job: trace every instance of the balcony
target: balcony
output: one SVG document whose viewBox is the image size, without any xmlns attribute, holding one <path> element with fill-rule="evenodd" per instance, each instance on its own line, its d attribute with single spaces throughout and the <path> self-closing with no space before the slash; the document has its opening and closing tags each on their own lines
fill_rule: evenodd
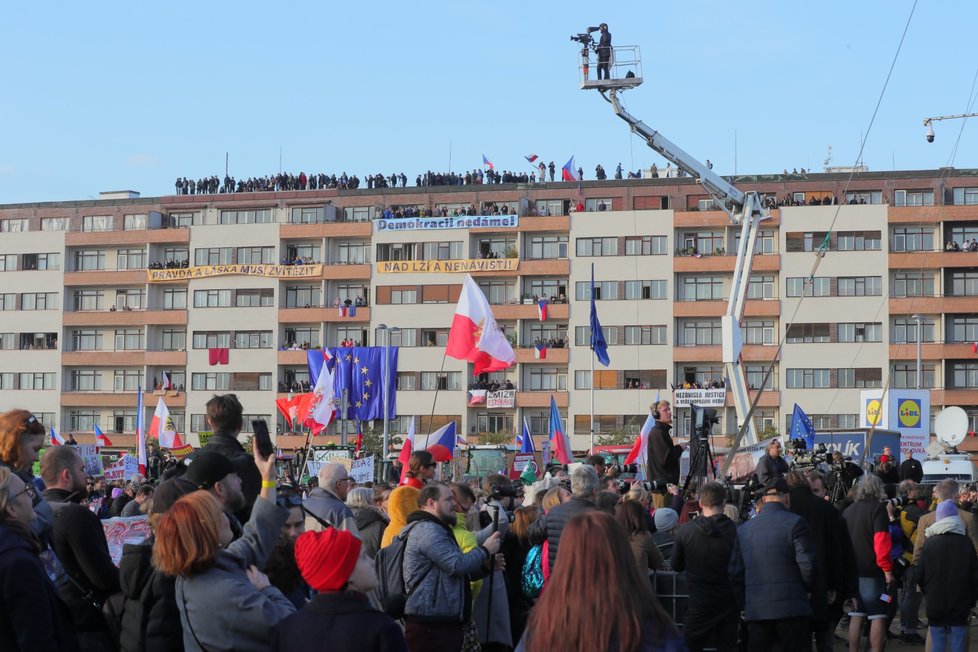
<svg viewBox="0 0 978 652">
<path fill-rule="evenodd" d="M 711 272 L 733 272 L 736 261 L 736 255 L 711 255 L 698 257 L 692 256 L 677 256 L 673 258 L 673 265 L 675 273 L 688 272 L 706 273 Z M 756 255 L 752 262 L 752 272 L 778 272 L 781 267 L 781 257 L 777 254 Z"/>
<path fill-rule="evenodd" d="M 146 324 L 153 325 L 187 325 L 187 310 L 145 310 L 117 311 L 102 310 L 100 311 L 67 311 L 63 313 L 63 325 L 68 326 L 141 326 Z"/>
<path fill-rule="evenodd" d="M 137 407 L 137 392 L 133 391 L 118 392 L 100 391 L 66 391 L 62 393 L 61 407 Z M 168 407 L 186 407 L 186 394 L 182 392 L 169 392 L 165 393 L 143 392 L 143 407 L 150 407 L 155 406 L 159 398 L 163 397 Z"/>
<path fill-rule="evenodd" d="M 570 216 L 523 216 L 519 220 L 518 232 L 568 232 L 570 229 Z"/>
<path fill-rule="evenodd" d="M 367 221 L 363 222 L 335 222 L 308 224 L 280 224 L 280 239 L 310 239 L 348 237 L 359 237 L 370 238 L 372 234 L 372 222 Z"/>
<path fill-rule="evenodd" d="M 963 359 L 970 359 L 976 357 L 971 343 L 948 343 L 944 344 L 924 342 L 921 346 L 922 360 Z M 910 360 L 916 358 L 917 342 L 889 344 L 889 360 Z"/>
<path fill-rule="evenodd" d="M 978 389 L 959 389 L 950 388 L 941 390 L 931 390 L 931 401 L 933 406 L 966 406 L 978 404 Z"/>
<path fill-rule="evenodd" d="M 369 280 L 371 277 L 371 264 L 329 264 L 324 266 L 323 271 L 323 278 L 330 280 Z"/>
<path fill-rule="evenodd" d="M 520 276 L 560 276 L 565 277 L 569 276 L 570 270 L 570 263 L 569 259 L 535 259 L 533 260 L 521 260 L 519 265 L 518 272 Z M 499 273 L 495 272 L 490 275 L 499 275 Z"/>
<path fill-rule="evenodd" d="M 125 351 L 79 351 L 63 352 L 62 357 L 62 366 L 113 366 L 117 367 L 136 366 L 142 367 L 145 362 L 145 352 L 141 350 Z"/>
<path fill-rule="evenodd" d="M 890 206 L 888 210 L 888 223 L 893 224 L 905 224 L 910 223 L 915 224 L 949 222 L 957 222 L 978 221 L 978 205 L 963 205 L 959 206 L 946 205 L 942 206 L 908 207 L 898 207 Z"/>
<path fill-rule="evenodd" d="M 498 304 L 492 306 L 492 311 L 497 321 L 513 320 L 517 319 L 538 320 L 539 316 L 538 307 L 536 303 L 530 304 Z M 560 304 L 552 303 L 548 303 L 547 312 L 547 320 L 567 320 L 569 317 L 569 303 Z"/>
<path fill-rule="evenodd" d="M 759 407 L 780 407 L 781 404 L 780 391 L 774 390 L 764 390 L 757 405 Z M 735 407 L 733 394 L 729 391 L 726 396 L 725 403 L 725 407 Z M 757 390 L 750 390 L 748 394 L 752 403 L 757 394 Z"/>
<path fill-rule="evenodd" d="M 148 351 L 145 352 L 145 364 L 149 366 L 174 367 L 186 367 L 187 355 L 186 351 Z"/>
<path fill-rule="evenodd" d="M 727 307 L 727 300 L 710 300 L 688 301 L 678 300 L 672 304 L 674 317 L 719 317 L 725 314 Z M 771 300 L 747 300 L 745 307 L 745 317 L 778 317 L 780 313 L 781 302 L 775 298 Z"/>
<path fill-rule="evenodd" d="M 65 234 L 65 246 L 80 246 L 133 245 L 181 243 L 190 243 L 190 228 L 168 228 L 166 229 L 151 229 L 124 231 L 76 232 L 69 232 Z"/>
<path fill-rule="evenodd" d="M 720 345 L 679 345 L 673 348 L 673 358 L 675 362 L 702 362 L 717 363 L 722 361 L 722 350 Z M 777 350 L 777 346 L 751 345 L 745 345 L 742 350 L 741 359 L 746 362 L 770 362 Z"/>
<path fill-rule="evenodd" d="M 517 363 L 532 363 L 555 364 L 567 364 L 569 360 L 569 348 L 548 348 L 546 351 L 546 359 L 537 359 L 534 348 L 518 348 L 515 350 Z"/>
<path fill-rule="evenodd" d="M 965 268 L 978 267 L 978 254 L 971 252 L 922 251 L 918 252 L 912 252 L 890 253 L 888 257 L 888 269 L 905 269 L 909 270 L 955 268 Z"/>
<path fill-rule="evenodd" d="M 365 324 L 370 322 L 370 307 L 362 306 L 356 309 L 355 317 L 340 316 L 337 307 L 283 308 L 279 309 L 279 323 L 287 324 L 298 323 L 343 322 Z"/>
<path fill-rule="evenodd" d="M 914 313 L 927 314 L 956 313 L 974 313 L 978 304 L 978 297 L 972 296 L 915 296 L 917 297 L 889 298 L 889 314 L 894 315 L 910 315 Z"/>
<path fill-rule="evenodd" d="M 135 270 L 101 271 L 88 271 L 66 272 L 64 276 L 64 286 L 106 286 L 145 285 L 147 281 L 147 275 L 145 270 Z"/>
<path fill-rule="evenodd" d="M 307 365 L 307 350 L 279 350 L 277 356 L 277 364 L 282 365 Z"/>
<path fill-rule="evenodd" d="M 552 395 L 558 407 L 567 407 L 569 400 L 569 391 L 518 391 L 516 395 L 516 408 L 546 408 L 550 406 L 550 401 Z"/>
</svg>

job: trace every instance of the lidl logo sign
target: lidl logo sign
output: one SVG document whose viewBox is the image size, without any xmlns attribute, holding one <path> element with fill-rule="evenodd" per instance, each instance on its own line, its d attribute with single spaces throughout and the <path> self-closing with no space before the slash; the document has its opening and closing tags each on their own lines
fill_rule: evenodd
<svg viewBox="0 0 978 652">
<path fill-rule="evenodd" d="M 879 424 L 882 418 L 882 408 L 881 401 L 877 399 L 874 399 L 867 402 L 866 409 L 866 422 L 872 426 Z M 917 413 L 919 419 L 919 403 L 917 406 Z"/>
<path fill-rule="evenodd" d="M 919 425 L 921 417 L 921 405 L 919 400 L 911 399 L 906 399 L 899 402 L 898 415 L 901 426 L 908 428 L 914 428 Z"/>
</svg>

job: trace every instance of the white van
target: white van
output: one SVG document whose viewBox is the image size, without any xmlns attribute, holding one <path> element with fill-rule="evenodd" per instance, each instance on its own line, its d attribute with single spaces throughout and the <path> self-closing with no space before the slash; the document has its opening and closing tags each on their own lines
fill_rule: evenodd
<svg viewBox="0 0 978 652">
<path fill-rule="evenodd" d="M 933 485 L 944 479 L 953 479 L 962 485 L 975 482 L 978 478 L 978 465 L 970 460 L 970 455 L 958 453 L 954 454 L 947 454 L 934 458 L 930 458 L 922 462 L 923 474 L 922 484 Z"/>
</svg>

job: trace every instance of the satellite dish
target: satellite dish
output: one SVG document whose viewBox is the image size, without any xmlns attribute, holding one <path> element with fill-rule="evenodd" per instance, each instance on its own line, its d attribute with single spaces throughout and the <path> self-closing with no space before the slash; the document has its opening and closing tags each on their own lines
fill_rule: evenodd
<svg viewBox="0 0 978 652">
<path fill-rule="evenodd" d="M 942 410 L 935 420 L 935 431 L 938 441 L 947 446 L 951 447 L 955 447 L 964 441 L 968 428 L 968 418 L 966 413 L 962 408 L 955 406 L 949 406 Z"/>
</svg>

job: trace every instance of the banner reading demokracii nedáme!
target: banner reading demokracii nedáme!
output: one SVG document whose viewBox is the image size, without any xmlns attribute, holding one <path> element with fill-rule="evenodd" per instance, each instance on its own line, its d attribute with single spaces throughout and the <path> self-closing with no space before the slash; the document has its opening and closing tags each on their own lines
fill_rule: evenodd
<svg viewBox="0 0 978 652">
<path fill-rule="evenodd" d="M 322 264 L 288 265 L 264 264 L 228 264 L 226 265 L 202 265 L 185 268 L 167 269 L 147 269 L 148 282 L 168 282 L 227 275 L 240 275 L 279 278 L 316 278 L 322 276 Z"/>
<path fill-rule="evenodd" d="M 500 259 L 471 259 L 449 260 L 417 260 L 376 262 L 376 269 L 377 273 L 460 273 L 498 271 L 514 271 L 518 269 L 519 258 L 502 258 Z"/>
<path fill-rule="evenodd" d="M 412 230 L 457 229 L 482 228 L 517 228 L 519 220 L 517 215 L 489 215 L 487 216 L 454 216 L 432 217 L 392 218 L 391 219 L 379 218 L 373 221 L 376 232 Z"/>
</svg>

